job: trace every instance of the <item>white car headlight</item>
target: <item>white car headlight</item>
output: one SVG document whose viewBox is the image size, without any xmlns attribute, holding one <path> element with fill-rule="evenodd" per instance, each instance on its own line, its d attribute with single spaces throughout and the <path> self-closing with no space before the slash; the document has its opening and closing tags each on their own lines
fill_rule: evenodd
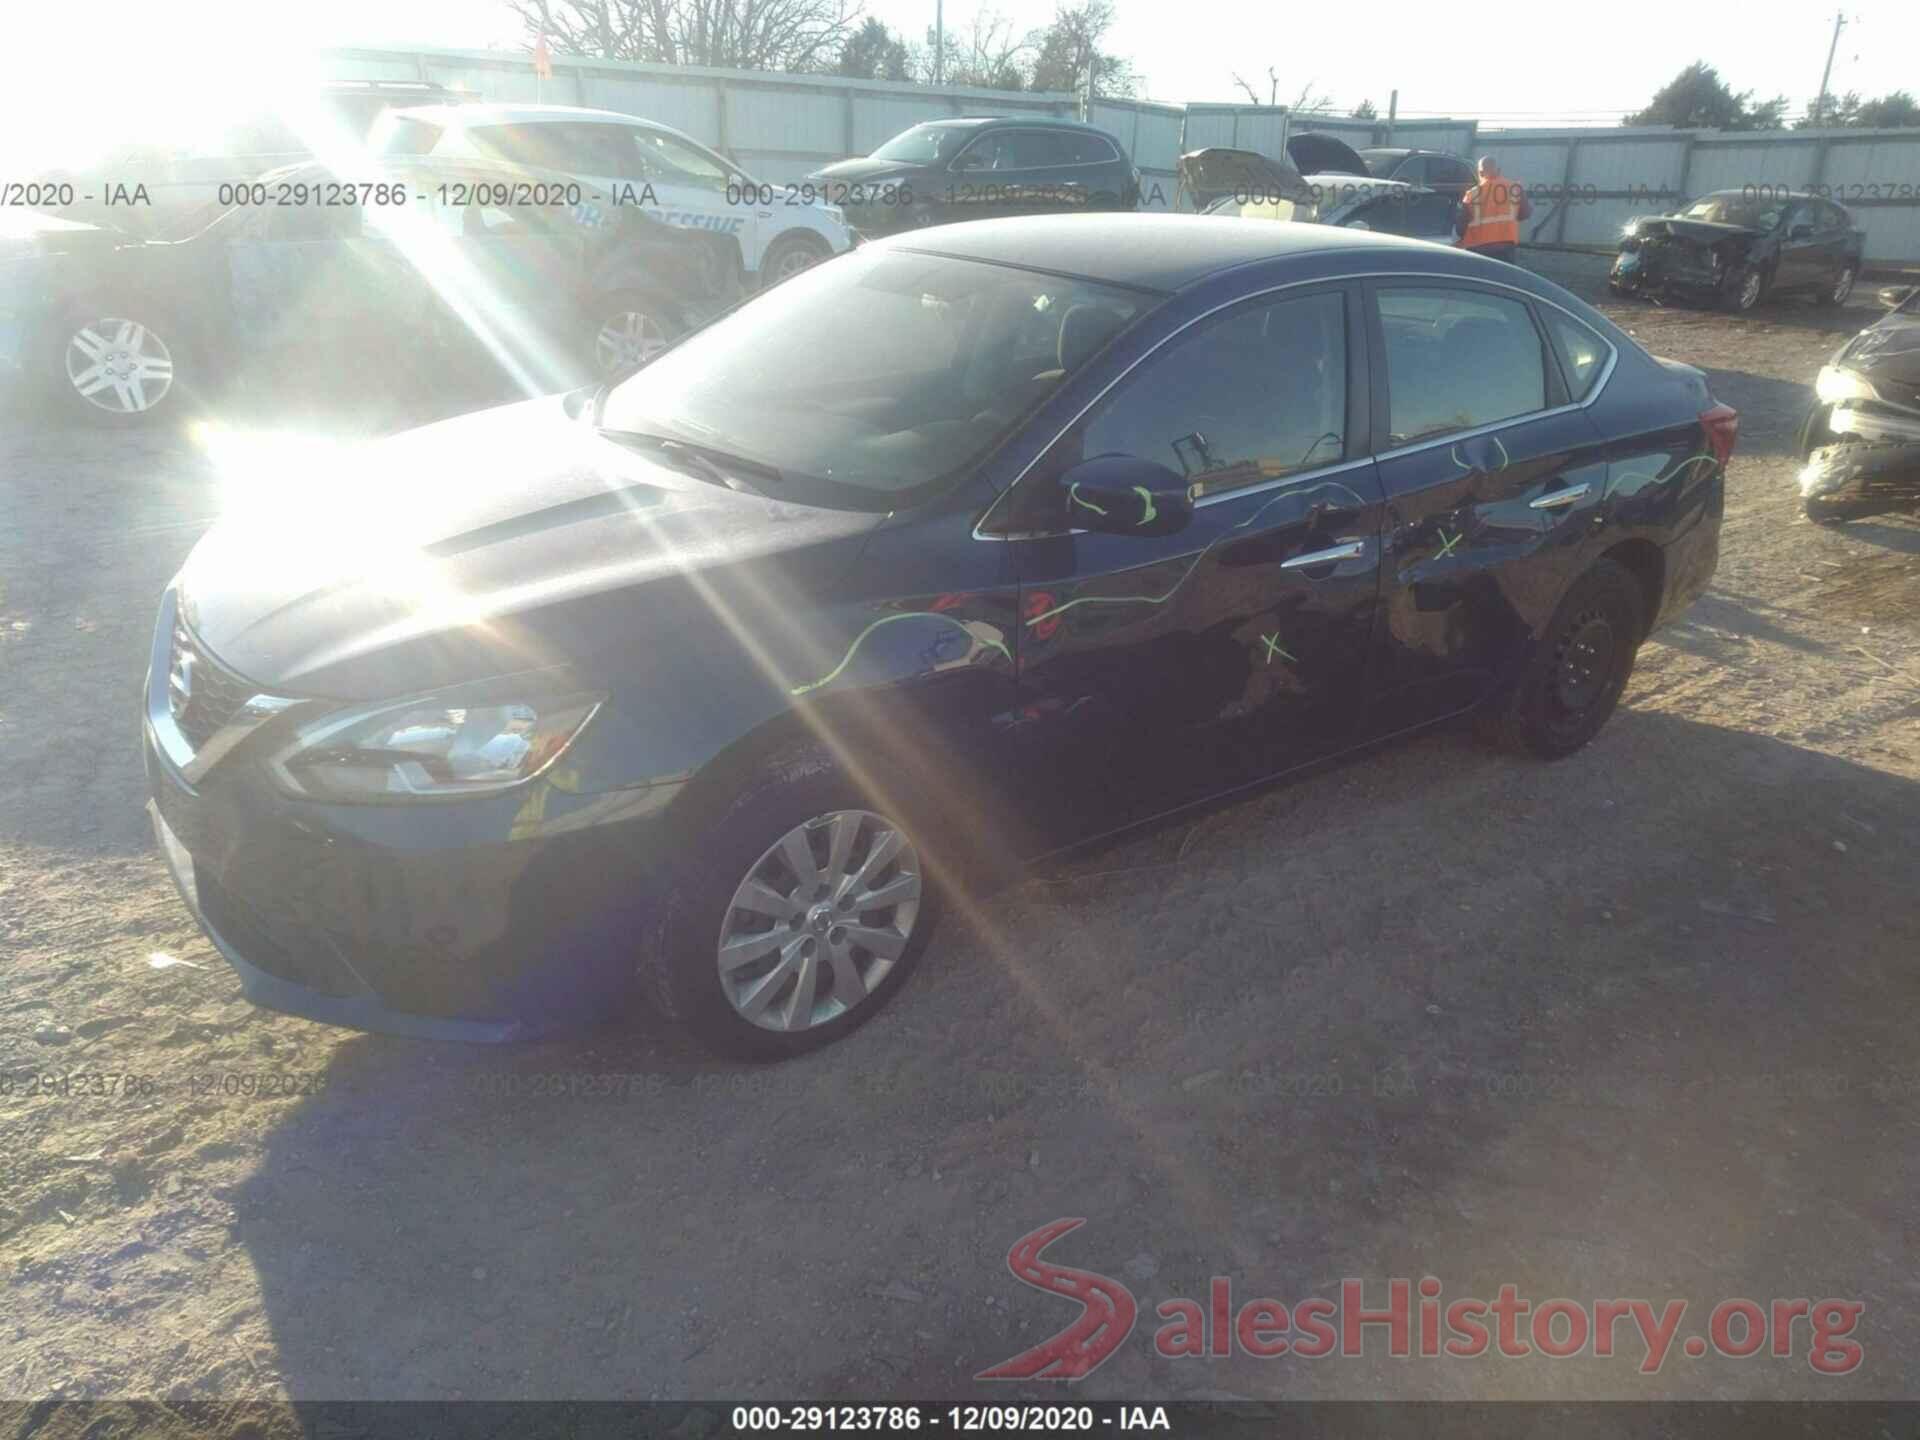
<svg viewBox="0 0 1920 1440">
<path fill-rule="evenodd" d="M 430 698 L 334 713 L 304 726 L 268 763 L 276 780 L 291 793 L 317 799 L 354 800 L 467 795 L 502 790 L 531 779 L 553 763 L 569 746 L 598 708 L 597 697 L 575 695 L 537 701 L 466 704 Z"/>
<path fill-rule="evenodd" d="M 1856 373 L 1849 370 L 1830 365 L 1823 367 L 1818 373 L 1815 387 L 1817 396 L 1822 403 L 1835 404 L 1850 400 L 1878 400 L 1878 394 L 1872 385 Z"/>
</svg>

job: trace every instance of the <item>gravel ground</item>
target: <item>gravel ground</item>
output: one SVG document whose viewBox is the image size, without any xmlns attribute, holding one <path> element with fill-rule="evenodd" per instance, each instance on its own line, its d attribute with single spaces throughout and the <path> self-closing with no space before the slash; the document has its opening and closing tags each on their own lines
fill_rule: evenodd
<svg viewBox="0 0 1920 1440">
<path fill-rule="evenodd" d="M 1742 318 L 1637 304 L 1607 306 L 1650 350 L 1701 365 L 1743 418 L 1717 582 L 1683 622 L 1646 646 L 1624 708 L 1592 747 L 1556 767 L 1514 761 L 1443 732 L 1083 856 L 955 918 L 888 1014 L 830 1052 L 770 1070 L 718 1065 L 644 1014 L 565 1042 L 499 1051 L 355 1035 L 252 1009 L 174 896 L 148 834 L 134 720 L 155 597 L 208 522 L 315 454 L 301 427 L 376 434 L 403 421 L 383 391 L 240 402 L 214 431 L 127 434 L 68 427 L 17 403 L 0 432 L 0 1065 L 17 1079 L 0 1112 L 0 1398 L 1067 1397 L 1046 1387 L 979 1385 L 970 1377 L 1065 1325 L 1073 1307 L 1013 1280 L 1008 1247 L 1057 1216 L 1088 1220 L 1047 1254 L 1120 1280 L 1140 1302 L 1136 1334 L 1075 1392 L 1083 1397 L 1882 1398 L 1907 1394 L 1920 1357 L 1920 1288 L 1910 1275 L 1920 1188 L 1913 850 L 1920 826 L 1920 524 L 1892 517 L 1824 531 L 1798 519 L 1788 444 L 1817 364 L 1872 311 L 1779 306 Z M 1683 1341 L 1724 1297 L 1862 1301 L 1853 1373 L 1815 1374 L 1801 1324 L 1791 1358 L 1672 1355 L 1655 1375 L 1625 1334 L 1615 1358 L 1390 1359 L 1377 1332 L 1360 1359 L 1161 1359 L 1150 1342 L 1162 1300 L 1205 1296 L 1216 1274 L 1241 1298 L 1331 1296 L 1352 1276 L 1378 1305 L 1390 1277 L 1439 1277 L 1445 1302 L 1464 1296 L 1687 1299 Z M 132 1077 L 121 1094 L 26 1094 L 25 1073 Z M 1534 262 L 1597 300 L 1601 262 L 1563 255 Z"/>
</svg>

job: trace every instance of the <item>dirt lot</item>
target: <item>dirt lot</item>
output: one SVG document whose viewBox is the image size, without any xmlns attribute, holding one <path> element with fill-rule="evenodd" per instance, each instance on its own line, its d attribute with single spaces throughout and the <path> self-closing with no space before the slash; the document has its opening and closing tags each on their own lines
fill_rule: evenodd
<svg viewBox="0 0 1920 1440">
<path fill-rule="evenodd" d="M 643 1015 L 569 1042 L 497 1051 L 353 1035 L 252 1009 L 171 891 L 146 829 L 135 717 L 155 597 L 207 523 L 284 472 L 270 427 L 383 431 L 401 420 L 377 394 L 331 398 L 305 415 L 269 399 L 212 434 L 114 434 L 64 426 L 16 405 L 0 435 L 0 1064 L 16 1078 L 0 1105 L 0 1397 L 1066 1397 L 1043 1386 L 991 1387 L 970 1378 L 1071 1320 L 1072 1306 L 1015 1283 L 1005 1261 L 1015 1239 L 1058 1216 L 1088 1217 L 1048 1258 L 1118 1278 L 1140 1302 L 1141 1325 L 1082 1396 L 1888 1397 L 1909 1393 L 1920 1356 L 1920 1138 L 1912 1018 L 1920 998 L 1920 916 L 1912 866 L 1920 823 L 1920 524 L 1888 518 L 1826 532 L 1798 519 L 1788 444 L 1817 364 L 1872 313 L 1777 306 L 1745 319 L 1634 304 L 1609 309 L 1653 351 L 1702 365 L 1743 418 L 1717 584 L 1682 624 L 1646 646 L 1625 707 L 1591 749 L 1555 767 L 1516 762 L 1442 733 L 1074 860 L 944 930 L 899 1002 L 846 1045 L 776 1070 L 719 1066 Z M 1390 1360 L 1377 1333 L 1357 1360 L 1160 1359 L 1150 1342 L 1160 1301 L 1205 1295 L 1218 1274 L 1242 1297 L 1338 1296 L 1340 1280 L 1437 1277 L 1453 1297 L 1685 1298 L 1684 1340 L 1723 1297 L 1860 1300 L 1862 1363 L 1845 1377 L 1811 1370 L 1803 1321 L 1792 1358 L 1673 1355 L 1649 1376 L 1636 1338 L 1611 1359 Z M 131 1094 L 28 1094 L 25 1075 L 132 1076 Z M 1598 262 L 1542 257 L 1539 265 L 1593 296 Z M 262 1076 L 318 1093 L 261 1097 Z"/>
</svg>

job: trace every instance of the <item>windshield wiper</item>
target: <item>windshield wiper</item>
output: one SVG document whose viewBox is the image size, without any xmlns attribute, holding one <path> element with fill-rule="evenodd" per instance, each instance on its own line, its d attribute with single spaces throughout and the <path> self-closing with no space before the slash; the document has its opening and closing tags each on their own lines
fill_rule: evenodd
<svg viewBox="0 0 1920 1440">
<path fill-rule="evenodd" d="M 746 476 L 775 483 L 784 481 L 784 474 L 774 467 L 709 447 L 694 445 L 673 437 L 596 426 L 600 435 L 618 443 L 650 448 L 678 467 L 727 488 L 754 494 L 765 494 L 762 490 L 741 477 Z"/>
</svg>

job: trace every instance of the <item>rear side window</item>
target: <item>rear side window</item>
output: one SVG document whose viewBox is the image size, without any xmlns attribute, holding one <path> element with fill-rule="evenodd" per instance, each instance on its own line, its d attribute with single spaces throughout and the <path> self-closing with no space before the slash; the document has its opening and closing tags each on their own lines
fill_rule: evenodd
<svg viewBox="0 0 1920 1440">
<path fill-rule="evenodd" d="M 1427 183 L 1431 185 L 1472 185 L 1476 177 L 1473 168 L 1464 162 L 1445 157 L 1427 157 L 1428 175 Z"/>
<path fill-rule="evenodd" d="M 474 148 L 486 156 L 529 167 L 564 172 L 581 170 L 576 144 L 571 143 L 573 126 L 562 124 L 534 124 L 530 125 L 503 125 L 475 127 L 468 132 Z"/>
<path fill-rule="evenodd" d="M 444 127 L 426 121 L 389 112 L 376 123 L 372 146 L 376 153 L 388 155 L 423 155 L 431 153 L 444 131 Z"/>
<path fill-rule="evenodd" d="M 1337 292 L 1245 307 L 1164 347 L 1114 390 L 1085 424 L 1082 455 L 1125 454 L 1157 462 L 1185 475 L 1195 497 L 1230 490 L 1339 461 L 1344 455 L 1346 394 L 1344 297 Z"/>
<path fill-rule="evenodd" d="M 1544 408 L 1546 401 L 1546 364 L 1540 338 L 1527 307 L 1521 302 L 1466 289 L 1395 287 L 1378 291 L 1389 381 L 1389 443 L 1396 446 L 1514 418 Z"/>
<path fill-rule="evenodd" d="M 1549 333 L 1558 352 L 1572 399 L 1578 401 L 1585 399 L 1592 391 L 1602 372 L 1609 352 L 1606 342 L 1587 326 L 1558 310 L 1542 307 Z"/>
<path fill-rule="evenodd" d="M 1060 136 L 1061 147 L 1064 153 L 1063 163 L 1086 165 L 1110 163 L 1120 158 L 1113 144 L 1103 137 L 1083 132 L 1065 132 Z"/>
</svg>

